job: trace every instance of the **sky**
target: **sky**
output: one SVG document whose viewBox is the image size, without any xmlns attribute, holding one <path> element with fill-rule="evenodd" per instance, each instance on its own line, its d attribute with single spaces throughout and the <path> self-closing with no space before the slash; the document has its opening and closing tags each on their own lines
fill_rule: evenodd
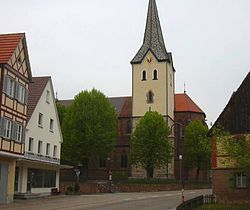
<svg viewBox="0 0 250 210">
<path fill-rule="evenodd" d="M 28 45 L 29 55 L 33 76 L 52 76 L 54 89 L 58 94 L 58 99 L 71 99 L 82 90 L 95 88 L 101 90 L 106 96 L 131 96 L 132 89 L 131 85 L 132 73 L 130 62 L 137 52 L 142 44 L 147 14 L 148 0 L 41 0 L 0 0 L 0 33 L 25 32 Z M 227 103 L 233 92 L 238 88 L 250 69 L 250 0 L 174 0 L 157 0 L 157 4 L 163 33 L 168 53 L 172 51 L 176 73 L 176 93 L 183 93 L 185 82 L 187 93 L 200 107 L 207 114 L 207 124 L 215 121 Z"/>
</svg>

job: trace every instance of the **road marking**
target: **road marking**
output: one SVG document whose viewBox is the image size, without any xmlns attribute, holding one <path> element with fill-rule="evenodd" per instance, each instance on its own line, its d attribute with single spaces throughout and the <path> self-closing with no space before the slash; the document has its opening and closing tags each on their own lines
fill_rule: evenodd
<svg viewBox="0 0 250 210">
<path fill-rule="evenodd" d="M 196 192 L 192 192 L 194 191 L 190 192 L 188 193 L 190 194 L 196 194 Z"/>
<path fill-rule="evenodd" d="M 127 198 L 123 199 L 123 201 L 129 201 L 134 199 L 132 198 Z"/>
<path fill-rule="evenodd" d="M 159 196 L 155 195 L 156 196 L 152 196 L 152 198 L 158 198 L 163 196 Z"/>
<path fill-rule="evenodd" d="M 143 197 L 139 197 L 136 199 L 147 199 L 149 197 L 145 196 L 141 196 Z"/>
</svg>

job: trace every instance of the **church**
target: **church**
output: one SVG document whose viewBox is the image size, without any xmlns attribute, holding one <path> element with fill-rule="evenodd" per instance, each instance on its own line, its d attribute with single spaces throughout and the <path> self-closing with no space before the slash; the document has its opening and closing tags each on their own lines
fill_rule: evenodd
<svg viewBox="0 0 250 210">
<path fill-rule="evenodd" d="M 156 0 L 149 0 L 148 10 L 145 30 L 144 35 L 143 44 L 135 55 L 131 62 L 132 68 L 132 96 L 126 97 L 113 97 L 108 99 L 115 108 L 118 116 L 118 130 L 119 136 L 113 153 L 108 160 L 91 160 L 88 170 L 88 176 L 94 179 L 107 179 L 108 169 L 112 169 L 113 177 L 131 177 L 142 178 L 146 177 L 146 172 L 139 168 L 129 165 L 130 142 L 131 134 L 137 123 L 144 115 L 148 111 L 156 111 L 163 116 L 171 129 L 172 133 L 172 139 L 175 150 L 175 154 L 171 164 L 163 168 L 155 170 L 154 178 L 174 178 L 178 179 L 183 178 L 187 179 L 192 177 L 192 172 L 189 171 L 187 166 L 180 165 L 179 155 L 184 155 L 183 151 L 184 133 L 186 125 L 193 120 L 200 120 L 205 121 L 206 115 L 198 105 L 190 98 L 186 92 L 177 94 L 175 91 L 175 76 L 176 70 L 174 66 L 172 53 L 167 51 L 162 31 L 156 3 Z M 60 100 L 63 105 L 68 106 L 73 100 Z M 180 177 L 180 167 L 184 172 Z M 206 179 L 206 173 L 204 173 L 204 179 Z"/>
</svg>

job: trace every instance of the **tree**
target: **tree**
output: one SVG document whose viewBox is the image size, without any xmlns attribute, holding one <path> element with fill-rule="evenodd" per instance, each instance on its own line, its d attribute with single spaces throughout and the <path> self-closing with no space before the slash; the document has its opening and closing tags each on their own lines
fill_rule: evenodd
<svg viewBox="0 0 250 210">
<path fill-rule="evenodd" d="M 137 165 L 141 166 L 143 168 L 147 171 L 147 178 L 153 178 L 154 169 L 158 167 L 166 166 L 171 160 L 173 153 L 173 149 L 168 137 L 170 133 L 170 130 L 165 120 L 159 113 L 155 112 L 147 112 L 144 116 L 139 122 L 132 136 L 131 143 L 131 163 Z"/>
<path fill-rule="evenodd" d="M 66 111 L 66 107 L 59 102 L 57 100 L 56 105 L 58 114 L 60 125 L 62 126 L 63 119 L 65 115 Z"/>
<path fill-rule="evenodd" d="M 245 135 L 237 135 L 232 137 L 232 136 L 225 138 L 223 138 L 223 142 L 225 150 L 230 159 L 234 161 L 236 167 L 240 169 L 245 169 L 250 170 L 250 138 Z"/>
<path fill-rule="evenodd" d="M 108 100 L 106 96 L 99 91 L 95 89 L 90 90 L 92 91 L 84 91 L 79 93 L 75 98 L 73 102 L 67 109 L 63 120 L 63 124 L 62 128 L 63 132 L 64 142 L 62 146 L 62 155 L 63 159 L 71 162 L 77 165 L 80 163 L 88 167 L 88 164 L 91 157 L 102 158 L 107 158 L 107 156 L 111 151 L 114 146 L 117 135 L 117 116 L 114 108 Z"/>
<path fill-rule="evenodd" d="M 207 135 L 208 133 L 208 129 L 206 125 L 201 121 L 196 120 L 198 121 L 193 121 L 189 123 L 185 130 L 184 152 L 184 157 L 185 165 L 187 165 L 191 168 L 196 168 L 196 178 L 198 181 L 199 177 L 200 171 L 202 169 L 207 169 L 210 167 L 211 161 L 211 144 L 210 140 Z"/>
<path fill-rule="evenodd" d="M 216 125 L 212 130 L 212 135 L 217 138 L 216 139 L 218 144 L 217 149 L 221 149 L 219 150 L 224 153 L 225 162 L 234 164 L 234 168 L 235 167 L 239 169 L 243 169 L 250 170 L 250 136 L 242 134 L 238 135 L 230 135 L 230 133 L 225 131 L 223 127 L 220 125 Z"/>
</svg>

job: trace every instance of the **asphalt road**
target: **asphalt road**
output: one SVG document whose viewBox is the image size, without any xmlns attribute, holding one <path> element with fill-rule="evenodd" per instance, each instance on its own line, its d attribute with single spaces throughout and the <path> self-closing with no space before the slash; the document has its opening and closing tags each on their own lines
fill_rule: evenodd
<svg viewBox="0 0 250 210">
<path fill-rule="evenodd" d="M 125 193 L 103 194 L 88 195 L 72 196 L 59 196 L 28 200 L 20 200 L 16 201 L 12 204 L 6 205 L 0 205 L 0 209 L 9 210 L 173 210 L 180 204 L 181 200 L 181 191 L 166 191 L 164 192 L 158 192 L 136 193 Z M 211 194 L 211 190 L 191 190 L 189 191 L 185 191 L 185 199 L 189 199 L 203 194 Z"/>
</svg>

